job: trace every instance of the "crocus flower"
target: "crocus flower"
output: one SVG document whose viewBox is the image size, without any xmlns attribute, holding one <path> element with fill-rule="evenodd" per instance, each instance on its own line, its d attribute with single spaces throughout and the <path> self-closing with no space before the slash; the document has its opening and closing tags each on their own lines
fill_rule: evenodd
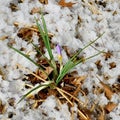
<svg viewBox="0 0 120 120">
<path fill-rule="evenodd" d="M 57 44 L 56 48 L 58 55 L 58 59 L 60 62 L 61 64 L 62 62 L 62 56 L 61 51 L 61 47 Z"/>
</svg>

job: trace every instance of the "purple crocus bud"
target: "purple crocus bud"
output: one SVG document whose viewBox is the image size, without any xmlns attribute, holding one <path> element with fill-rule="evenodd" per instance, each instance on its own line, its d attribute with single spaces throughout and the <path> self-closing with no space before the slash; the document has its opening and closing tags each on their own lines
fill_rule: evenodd
<svg viewBox="0 0 120 120">
<path fill-rule="evenodd" d="M 58 59 L 60 62 L 61 63 L 62 62 L 62 58 L 61 47 L 57 44 L 56 48 L 58 55 Z"/>
<path fill-rule="evenodd" d="M 56 48 L 57 50 L 58 55 L 62 56 L 61 55 L 61 47 L 57 44 Z"/>
</svg>

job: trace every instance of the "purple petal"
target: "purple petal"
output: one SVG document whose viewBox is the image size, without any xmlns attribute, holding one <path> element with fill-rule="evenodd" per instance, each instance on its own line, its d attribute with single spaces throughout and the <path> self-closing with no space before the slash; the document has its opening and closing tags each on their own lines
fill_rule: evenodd
<svg viewBox="0 0 120 120">
<path fill-rule="evenodd" d="M 61 47 L 57 44 L 56 48 L 58 55 L 61 55 Z"/>
</svg>

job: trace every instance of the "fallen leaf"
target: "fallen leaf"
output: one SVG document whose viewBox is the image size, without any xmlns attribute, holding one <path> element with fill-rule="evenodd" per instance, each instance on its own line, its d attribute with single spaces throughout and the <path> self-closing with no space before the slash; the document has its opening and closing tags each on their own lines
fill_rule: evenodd
<svg viewBox="0 0 120 120">
<path fill-rule="evenodd" d="M 30 41 L 34 33 L 36 33 L 39 37 L 40 40 L 41 38 L 37 25 L 36 27 L 35 25 L 33 26 L 22 27 L 21 30 L 20 28 L 17 34 L 17 36 L 21 38 L 26 41 Z M 48 33 L 49 38 L 53 37 L 53 34 L 52 33 Z"/>
<path fill-rule="evenodd" d="M 39 100 L 34 100 L 36 101 L 32 104 L 31 108 L 33 109 L 37 109 L 39 106 L 39 105 L 43 104 L 41 103 L 45 101 L 41 99 Z"/>
<path fill-rule="evenodd" d="M 17 12 L 15 11 L 19 10 L 17 5 L 13 3 L 10 3 L 10 6 L 9 6 L 12 12 Z"/>
<path fill-rule="evenodd" d="M 115 10 L 113 13 L 113 16 L 117 15 L 118 13 L 119 12 Z"/>
<path fill-rule="evenodd" d="M 2 79 L 5 80 L 6 76 L 4 69 L 1 65 L 0 67 L 0 76 L 2 76 Z"/>
<path fill-rule="evenodd" d="M 75 4 L 77 3 L 67 2 L 64 1 L 66 0 L 61 0 L 57 3 L 61 6 L 64 7 L 71 7 Z"/>
<path fill-rule="evenodd" d="M 101 112 L 100 113 L 98 116 L 98 119 L 96 120 L 105 120 L 105 111 L 103 107 L 100 107 Z"/>
<path fill-rule="evenodd" d="M 95 63 L 99 71 L 102 67 L 101 60 L 97 60 Z"/>
<path fill-rule="evenodd" d="M 15 43 L 16 45 L 16 41 L 13 39 L 9 41 L 8 44 L 9 46 L 13 46 Z"/>
<path fill-rule="evenodd" d="M 93 93 L 97 95 L 99 95 L 103 93 L 104 91 L 104 89 L 98 86 L 94 86 L 93 89 Z"/>
<path fill-rule="evenodd" d="M 48 4 L 48 0 L 38 0 L 43 4 Z"/>
<path fill-rule="evenodd" d="M 87 76 L 78 76 L 80 77 L 76 77 L 71 83 L 75 85 L 76 86 L 81 85 L 84 80 L 85 80 Z"/>
<path fill-rule="evenodd" d="M 14 106 L 15 104 L 15 98 L 10 98 L 9 97 L 8 102 L 10 106 Z"/>
<path fill-rule="evenodd" d="M 8 39 L 8 36 L 4 35 L 5 36 L 1 36 L 0 39 L 0 40 L 4 41 L 4 40 Z"/>
<path fill-rule="evenodd" d="M 23 3 L 25 1 L 23 0 L 18 0 L 18 3 Z"/>
<path fill-rule="evenodd" d="M 77 51 L 78 50 L 73 51 L 75 50 L 71 49 L 67 46 L 62 46 L 62 47 L 65 51 L 68 57 L 71 57 L 69 58 L 73 57 L 73 56 Z"/>
<path fill-rule="evenodd" d="M 113 91 L 118 94 L 119 92 L 120 94 L 120 84 L 113 84 L 112 87 Z"/>
<path fill-rule="evenodd" d="M 104 80 L 108 80 L 112 77 L 107 73 L 103 73 L 103 76 Z"/>
<path fill-rule="evenodd" d="M 6 105 L 2 103 L 1 99 L 0 102 L 0 114 L 4 114 L 6 111 Z"/>
<path fill-rule="evenodd" d="M 117 80 L 120 84 L 120 75 L 118 75 Z"/>
<path fill-rule="evenodd" d="M 114 62 L 110 62 L 112 63 L 109 63 L 110 68 L 109 69 L 115 68 L 116 67 L 116 63 Z"/>
<path fill-rule="evenodd" d="M 110 87 L 106 84 L 101 81 L 102 82 L 100 82 L 104 89 L 105 93 L 105 96 L 108 97 L 106 98 L 110 100 L 111 99 L 113 94 L 114 94 Z"/>
<path fill-rule="evenodd" d="M 53 68 L 49 66 L 47 67 L 46 68 L 44 72 L 40 70 L 39 71 L 40 78 L 41 76 L 43 79 L 47 79 L 49 74 L 53 71 Z M 45 73 L 46 73 L 46 74 L 45 75 Z"/>
<path fill-rule="evenodd" d="M 24 27 L 22 28 L 18 31 L 17 36 L 25 40 L 26 41 L 32 40 L 31 39 L 35 31 L 30 28 L 32 27 Z"/>
<path fill-rule="evenodd" d="M 31 10 L 30 14 L 32 14 L 32 15 L 36 13 L 40 13 L 40 11 L 41 9 L 37 7 L 36 9 L 35 7 Z"/>
<path fill-rule="evenodd" d="M 114 108 L 118 105 L 116 103 L 110 102 L 105 106 L 105 109 L 108 113 L 112 111 L 114 109 L 116 109 Z"/>
<path fill-rule="evenodd" d="M 106 52 L 105 52 L 103 56 L 105 57 L 105 60 L 107 60 L 113 56 L 113 53 L 110 51 Z"/>
</svg>

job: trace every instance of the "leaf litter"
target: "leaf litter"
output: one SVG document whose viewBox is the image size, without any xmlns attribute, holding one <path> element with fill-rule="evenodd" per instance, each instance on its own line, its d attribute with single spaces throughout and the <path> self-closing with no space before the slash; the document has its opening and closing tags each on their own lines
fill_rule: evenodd
<svg viewBox="0 0 120 120">
<path fill-rule="evenodd" d="M 82 85 L 86 79 L 87 77 L 87 75 L 79 76 L 77 75 L 77 71 L 74 71 L 70 73 L 65 75 L 65 76 L 61 82 L 58 87 L 54 88 L 48 87 L 45 89 L 41 90 L 38 92 L 34 94 L 29 94 L 31 95 L 27 96 L 27 100 L 34 100 L 34 104 L 33 102 L 31 106 L 33 110 L 37 108 L 44 102 L 47 97 L 53 95 L 58 99 L 59 99 L 60 103 L 63 104 L 67 102 L 69 107 L 70 107 L 74 106 L 74 102 L 78 104 L 78 115 L 80 120 L 91 120 L 91 115 L 95 113 L 92 111 L 96 110 L 96 105 L 93 105 L 90 110 L 89 110 L 87 106 L 88 104 L 88 100 L 87 96 L 88 92 L 87 90 L 87 94 L 85 89 L 82 89 Z M 37 63 L 43 65 L 45 70 L 45 73 L 38 69 L 34 72 L 27 70 L 29 74 L 24 75 L 27 76 L 22 80 L 26 81 L 30 81 L 33 86 L 29 86 L 28 84 L 28 88 L 32 88 L 34 85 L 42 83 L 41 79 L 45 80 L 49 77 L 52 78 L 51 74 L 53 70 L 49 65 L 46 59 L 42 59 L 42 55 L 41 55 L 38 53 L 37 55 L 36 53 Z M 28 40 L 32 40 L 32 36 L 35 34 L 40 37 L 39 38 L 38 41 L 40 42 L 39 45 L 38 49 L 44 53 L 44 45 L 42 42 L 41 37 L 36 26 L 31 26 L 29 27 L 24 27 L 19 30 L 17 35 L 21 38 L 29 43 L 30 42 L 32 42 Z M 100 82 L 103 87 L 106 96 L 109 100 L 111 99 L 113 94 L 114 94 L 111 90 L 108 85 L 107 85 L 102 82 Z M 68 47 L 64 46 L 63 45 L 63 50 L 64 48 L 66 52 L 68 56 L 68 57 L 72 57 L 74 53 L 71 53 L 71 52 Z M 81 101 L 77 98 L 79 93 L 82 93 L 85 98 L 86 101 L 84 102 Z M 99 70 L 102 66 L 100 60 L 99 60 L 95 63 Z M 99 116 L 100 114 L 99 119 L 105 118 L 104 117 L 103 111 L 99 114 Z M 60 68 L 59 63 L 57 66 L 59 71 Z M 112 110 L 112 109 L 115 105 L 112 104 L 112 105 L 111 112 Z M 49 37 L 52 37 L 52 35 L 50 32 Z M 106 107 L 106 108 L 103 109 L 111 109 Z M 51 42 L 52 45 L 55 46 L 55 45 Z M 24 69 L 23 66 L 22 69 Z M 47 74 L 47 75 L 45 74 L 46 72 Z M 80 57 L 81 59 L 81 56 Z M 109 59 L 109 56 L 108 57 Z M 98 92 L 98 89 L 97 90 Z"/>
<path fill-rule="evenodd" d="M 73 71 L 72 73 L 65 75 L 65 76 L 61 82 L 58 87 L 52 89 L 48 87 L 49 88 L 44 89 L 33 95 L 29 95 L 27 98 L 27 99 L 31 99 L 35 100 L 35 101 L 32 106 L 32 108 L 37 108 L 48 96 L 53 95 L 57 97 L 60 101 L 62 104 L 68 102 L 68 105 L 73 106 L 75 102 L 81 106 L 85 106 L 84 104 L 83 102 L 78 99 L 77 98 L 77 97 L 80 91 L 85 97 L 85 95 L 83 91 L 82 92 L 81 87 L 84 82 L 84 80 L 88 77 L 86 76 L 79 76 L 77 75 L 77 71 Z M 52 78 L 51 73 L 53 70 L 49 65 L 45 59 L 42 60 L 41 57 L 36 56 L 38 59 L 37 63 L 46 66 L 45 69 L 45 73 L 46 71 L 47 75 L 38 69 L 37 71 L 31 74 L 26 74 L 26 78 L 24 78 L 24 81 L 29 81 L 34 85 L 38 83 L 42 83 L 41 78 L 45 80 L 46 79 L 48 74 L 48 77 Z M 84 114 L 86 113 L 79 110 L 78 112 L 80 117 L 85 119 L 88 120 L 89 117 Z M 24 37 L 26 34 L 22 34 L 23 36 L 19 35 L 18 36 L 23 38 L 21 39 L 26 39 L 26 37 Z M 85 108 L 86 109 L 88 108 L 84 107 L 84 109 L 86 112 Z M 19 30 L 19 34 L 21 34 L 21 30 L 20 32 Z M 44 45 L 43 47 L 40 49 L 44 49 Z M 58 70 L 60 66 L 58 64 Z M 30 37 L 32 37 L 31 34 Z M 38 76 L 40 77 L 35 77 Z M 26 29 L 25 32 L 26 33 Z M 22 33 L 24 33 L 23 31 Z M 28 36 L 27 37 L 28 39 Z"/>
<path fill-rule="evenodd" d="M 35 101 L 32 106 L 32 108 L 38 108 L 39 106 L 48 96 L 53 95 L 57 97 L 60 101 L 62 103 L 66 103 L 66 99 L 67 101 L 69 106 L 73 105 L 73 104 L 75 101 L 72 96 L 70 97 L 72 98 L 68 99 L 70 96 L 65 94 L 63 94 L 64 92 L 61 93 L 60 89 L 66 91 L 68 93 L 77 97 L 80 92 L 82 92 L 85 96 L 84 92 L 81 87 L 85 80 L 86 80 L 87 76 L 77 76 L 71 73 L 69 74 L 67 74 L 62 81 L 57 91 L 54 89 L 50 89 L 48 88 L 44 90 L 42 90 L 33 96 L 27 99 L 34 99 Z M 107 98 L 107 99 L 111 100 L 112 97 L 114 93 L 119 93 L 119 84 L 113 84 L 111 88 L 108 84 L 106 84 L 101 81 L 100 82 L 101 86 L 102 84 L 103 89 L 99 88 L 96 89 L 97 93 L 102 93 L 104 89 L 104 91 Z M 25 27 L 19 30 L 18 35 L 20 37 L 24 40 L 28 41 L 32 39 L 33 34 L 38 33 L 36 34 L 40 36 L 38 31 L 35 26 L 30 27 L 32 26 L 28 27 Z M 34 85 L 41 82 L 40 78 L 36 78 L 35 74 L 36 75 L 42 77 L 43 79 L 47 79 L 47 76 L 43 73 L 41 71 L 37 70 L 36 72 L 32 73 L 26 75 L 26 79 L 23 79 L 29 81 Z M 99 106 L 101 111 L 98 117 L 98 120 L 104 120 L 105 118 L 106 111 L 109 112 L 110 112 L 118 105 L 112 102 L 110 102 L 105 106 L 101 107 Z M 78 109 L 78 113 L 80 117 L 80 120 L 90 120 L 92 114 L 90 110 L 89 110 L 85 107 L 84 109 L 82 105 L 79 106 L 83 108 L 82 109 Z M 51 77 L 52 68 L 49 67 L 49 66 L 45 60 L 41 61 L 38 60 L 39 63 L 47 66 L 46 69 L 46 73 Z M 72 7 L 72 6 L 77 3 L 68 2 L 67 4 L 64 0 L 61 0 L 58 4 L 62 6 L 63 7 Z M 88 6 L 94 14 L 99 14 L 99 12 L 97 9 L 97 8 L 92 9 L 93 7 L 93 6 L 90 2 L 89 4 L 87 3 Z M 108 51 L 109 52 L 104 54 L 105 60 L 107 60 L 113 56 L 112 52 Z M 97 67 L 101 69 L 102 65 L 100 60 L 99 60 L 95 63 Z M 113 63 L 109 63 L 110 69 L 115 68 L 116 66 L 115 62 L 111 62 Z M 73 55 L 69 52 L 69 48 L 65 48 L 68 56 L 70 57 Z M 33 10 L 32 14 L 39 12 L 39 8 Z M 47 4 L 48 1 L 46 0 L 40 0 L 41 3 Z M 40 49 L 44 51 L 44 44 L 43 47 L 41 42 L 40 45 Z M 6 111 L 4 109 L 4 106 L 1 102 L 1 109 L 3 109 L 2 111 Z M 96 110 L 96 106 L 92 109 Z M 36 54 L 36 56 L 39 60 L 40 55 L 39 58 Z M 41 37 L 39 40 L 39 42 L 41 41 Z M 9 104 L 13 104 L 12 102 Z M 30 72 L 29 70 L 28 74 Z M 76 103 L 79 101 L 75 100 L 77 101 Z M 6 39 L 5 37 L 4 39 Z M 58 66 L 59 68 L 59 65 Z"/>
</svg>

